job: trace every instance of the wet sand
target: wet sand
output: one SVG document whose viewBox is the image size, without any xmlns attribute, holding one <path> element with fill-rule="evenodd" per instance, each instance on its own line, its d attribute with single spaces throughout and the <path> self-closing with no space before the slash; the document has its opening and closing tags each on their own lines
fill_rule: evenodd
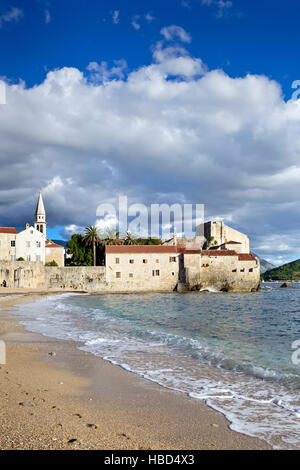
<svg viewBox="0 0 300 470">
<path fill-rule="evenodd" d="M 269 445 L 263 441 L 229 430 L 229 423 L 223 415 L 209 408 L 203 402 L 166 389 L 141 378 L 90 354 L 79 350 L 75 342 L 60 341 L 37 334 L 28 332 L 18 323 L 19 317 L 9 314 L 15 304 L 33 301 L 50 292 L 15 291 L 0 288 L 0 340 L 6 341 L 7 351 L 7 365 L 0 365 L 0 449 L 162 449 L 270 449 Z"/>
</svg>

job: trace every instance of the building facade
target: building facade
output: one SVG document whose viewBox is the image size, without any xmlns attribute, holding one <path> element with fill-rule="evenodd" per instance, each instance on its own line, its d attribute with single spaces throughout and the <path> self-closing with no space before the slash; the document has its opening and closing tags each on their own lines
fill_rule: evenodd
<svg viewBox="0 0 300 470">
<path fill-rule="evenodd" d="M 64 266 L 64 247 L 54 243 L 50 240 L 47 240 L 47 232 L 46 213 L 43 201 L 42 195 L 40 192 L 35 213 L 35 221 L 33 226 L 27 223 L 25 229 L 17 233 L 16 228 L 12 227 L 0 227 L 0 261 L 13 261 L 20 260 L 30 262 L 39 262 L 43 264 L 54 261 L 61 267 Z"/>
</svg>

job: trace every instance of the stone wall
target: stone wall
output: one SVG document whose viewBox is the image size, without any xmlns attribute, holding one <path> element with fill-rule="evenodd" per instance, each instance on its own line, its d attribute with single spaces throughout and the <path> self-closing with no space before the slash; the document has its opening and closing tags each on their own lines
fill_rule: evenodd
<svg viewBox="0 0 300 470">
<path fill-rule="evenodd" d="M 54 261 L 57 263 L 58 267 L 64 267 L 64 253 L 65 251 L 63 247 L 59 248 L 53 247 L 46 247 L 46 253 L 45 262 L 48 263 Z"/>
<path fill-rule="evenodd" d="M 107 290 L 106 277 L 106 268 L 102 266 L 101 267 L 97 266 L 98 267 L 45 267 L 45 282 L 46 288 L 80 291 L 97 292 L 101 292 Z"/>
<path fill-rule="evenodd" d="M 240 252 L 245 253 L 250 253 L 250 245 L 248 236 L 228 226 L 222 222 L 214 222 L 207 222 L 203 225 L 196 226 L 196 235 L 203 233 L 208 243 L 212 237 L 212 245 L 221 245 L 228 242 L 233 241 L 241 243 Z"/>
<path fill-rule="evenodd" d="M 239 259 L 239 255 L 225 256 L 214 256 L 210 254 L 209 256 L 197 254 L 190 255 L 184 254 L 184 260 L 186 283 L 189 289 L 197 288 L 204 289 L 210 287 L 218 290 L 237 291 L 241 292 L 243 291 L 248 292 L 257 289 L 260 281 L 260 262 L 256 259 Z M 247 255 L 243 257 L 248 258 Z"/>
<path fill-rule="evenodd" d="M 45 279 L 45 270 L 44 265 L 40 262 L 22 262 L 0 261 L 0 285 L 6 284 L 6 287 L 13 288 L 46 288 Z"/>
</svg>

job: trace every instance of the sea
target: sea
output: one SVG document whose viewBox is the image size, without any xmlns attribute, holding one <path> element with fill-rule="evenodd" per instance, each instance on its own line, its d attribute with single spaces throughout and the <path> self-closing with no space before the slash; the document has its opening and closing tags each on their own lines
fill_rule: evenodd
<svg viewBox="0 0 300 470">
<path fill-rule="evenodd" d="M 32 303 L 18 305 L 13 313 L 20 315 L 27 330 L 62 340 L 76 340 L 79 348 L 171 390 L 183 393 L 194 399 L 203 401 L 210 407 L 224 414 L 230 422 L 231 429 L 247 435 L 263 439 L 276 449 L 300 449 L 300 363 L 300 351 L 293 349 L 293 342 L 300 340 L 300 284 L 294 283 L 292 288 L 280 289 L 280 283 L 263 283 L 261 292 L 251 293 L 218 293 L 212 288 L 207 292 L 158 294 L 96 295 L 65 294 L 43 298 Z"/>
</svg>

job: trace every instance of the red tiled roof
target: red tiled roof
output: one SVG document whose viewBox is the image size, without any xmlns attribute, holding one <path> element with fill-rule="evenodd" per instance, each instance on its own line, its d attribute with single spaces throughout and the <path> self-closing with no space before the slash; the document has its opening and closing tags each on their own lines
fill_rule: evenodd
<svg viewBox="0 0 300 470">
<path fill-rule="evenodd" d="M 50 240 L 46 240 L 45 245 L 46 248 L 63 248 L 63 249 L 65 248 L 61 245 L 59 245 L 55 243 Z"/>
<path fill-rule="evenodd" d="M 156 254 L 165 253 L 177 253 L 178 251 L 176 246 L 156 245 L 123 245 L 119 246 L 115 245 L 107 245 L 105 249 L 105 253 L 120 253 L 118 254 L 127 253 L 158 253 Z"/>
<path fill-rule="evenodd" d="M 238 256 L 240 261 L 256 261 L 256 259 L 254 255 L 252 254 L 239 254 Z"/>
<path fill-rule="evenodd" d="M 231 250 L 193 250 L 185 249 L 180 251 L 184 254 L 200 254 L 204 256 L 211 256 L 209 257 L 216 256 L 238 256 L 238 255 L 235 251 Z"/>
<path fill-rule="evenodd" d="M 200 253 L 205 256 L 238 256 L 238 255 L 235 251 L 231 250 L 204 250 Z"/>
<path fill-rule="evenodd" d="M 0 227 L 0 233 L 7 234 L 15 234 L 17 233 L 15 228 L 11 227 Z"/>
</svg>

